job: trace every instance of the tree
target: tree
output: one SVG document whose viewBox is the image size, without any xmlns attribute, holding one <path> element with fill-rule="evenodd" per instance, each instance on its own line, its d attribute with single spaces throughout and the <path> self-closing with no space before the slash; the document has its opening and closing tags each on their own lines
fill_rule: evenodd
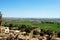
<svg viewBox="0 0 60 40">
<path fill-rule="evenodd" d="M 0 25 L 1 27 L 2 19 L 2 15 L 0 11 Z"/>
<path fill-rule="evenodd" d="M 11 24 L 9 24 L 9 28 L 11 29 L 13 25 Z"/>
</svg>

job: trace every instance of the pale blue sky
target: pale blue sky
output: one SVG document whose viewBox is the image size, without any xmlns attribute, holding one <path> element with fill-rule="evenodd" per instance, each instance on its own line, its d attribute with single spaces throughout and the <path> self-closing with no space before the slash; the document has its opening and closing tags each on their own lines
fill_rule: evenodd
<svg viewBox="0 0 60 40">
<path fill-rule="evenodd" d="M 13 17 L 26 18 L 60 18 L 60 0 L 0 0 L 0 10 L 2 13 L 4 18 L 5 17 Z"/>
</svg>

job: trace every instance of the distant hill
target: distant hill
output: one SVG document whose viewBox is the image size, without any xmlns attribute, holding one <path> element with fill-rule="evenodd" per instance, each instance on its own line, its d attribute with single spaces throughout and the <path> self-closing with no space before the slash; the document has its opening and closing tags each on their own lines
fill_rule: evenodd
<svg viewBox="0 0 60 40">
<path fill-rule="evenodd" d="M 27 20 L 25 21 L 29 20 L 27 21 L 31 20 L 36 21 L 36 20 L 43 21 L 56 21 L 60 22 L 60 18 L 16 18 L 8 17 L 10 18 L 4 17 L 3 16 L 3 20 Z"/>
</svg>

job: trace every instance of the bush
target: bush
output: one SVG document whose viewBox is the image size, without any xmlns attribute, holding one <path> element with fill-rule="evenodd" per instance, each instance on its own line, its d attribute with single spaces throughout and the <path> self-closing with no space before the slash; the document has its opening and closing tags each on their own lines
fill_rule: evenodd
<svg viewBox="0 0 60 40">
<path fill-rule="evenodd" d="M 33 34 L 36 35 L 41 34 L 37 31 L 35 30 L 34 29 Z"/>
<path fill-rule="evenodd" d="M 60 33 L 59 31 L 58 36 L 60 39 Z"/>
</svg>

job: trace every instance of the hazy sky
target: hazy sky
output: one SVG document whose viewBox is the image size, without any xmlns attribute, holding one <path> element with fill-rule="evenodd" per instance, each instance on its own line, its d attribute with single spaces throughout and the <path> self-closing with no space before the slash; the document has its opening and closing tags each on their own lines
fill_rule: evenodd
<svg viewBox="0 0 60 40">
<path fill-rule="evenodd" d="M 4 18 L 5 17 L 14 17 L 27 18 L 60 18 L 60 0 L 0 0 L 0 10 L 2 13 Z"/>
</svg>

